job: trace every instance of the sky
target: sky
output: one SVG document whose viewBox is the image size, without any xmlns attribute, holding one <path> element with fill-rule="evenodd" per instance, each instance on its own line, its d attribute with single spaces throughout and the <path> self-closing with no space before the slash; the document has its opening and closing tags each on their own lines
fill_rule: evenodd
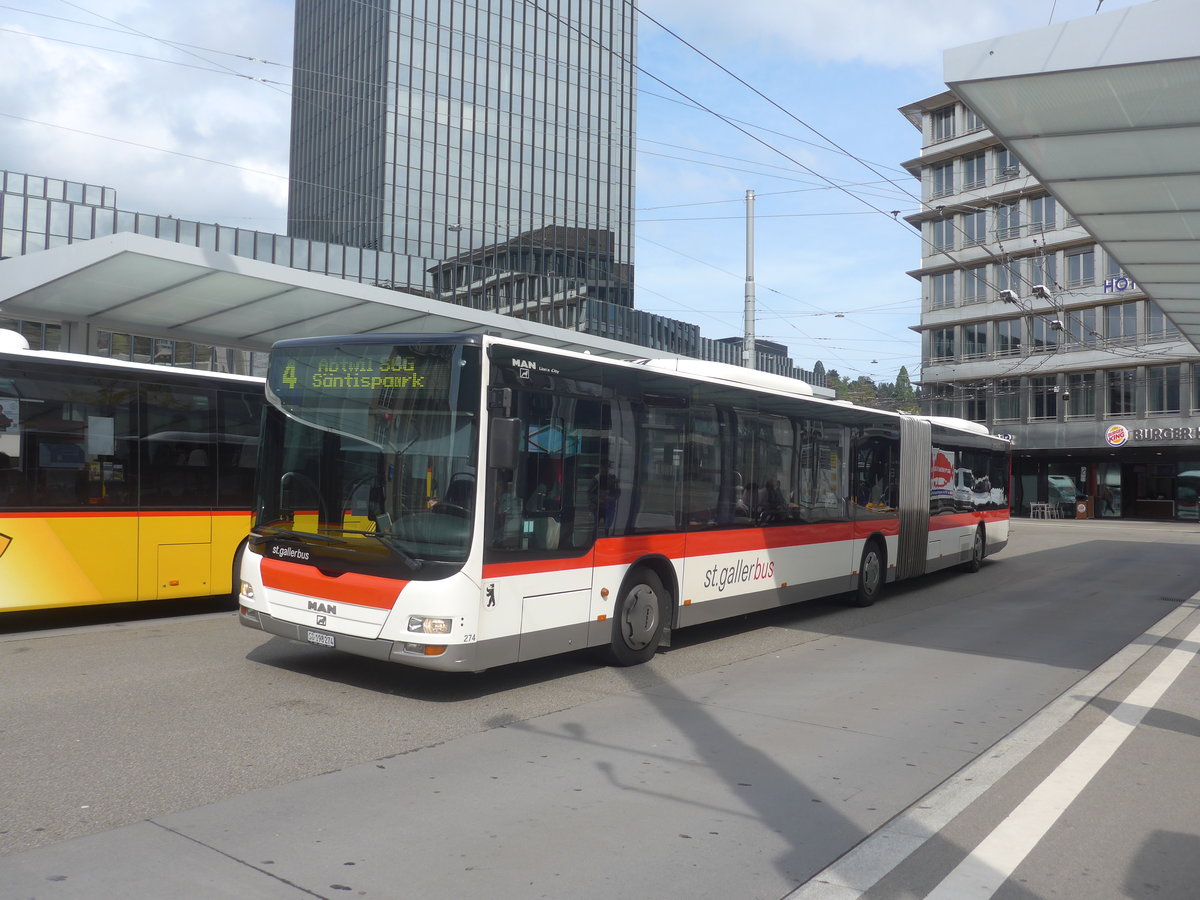
<svg viewBox="0 0 1200 900">
<path fill-rule="evenodd" d="M 919 283 L 905 273 L 920 266 L 921 242 L 902 218 L 918 209 L 919 186 L 899 164 L 920 154 L 920 134 L 897 109 L 943 91 L 942 52 L 951 47 L 1138 4 L 1147 0 L 1009 0 L 999 4 L 954 0 L 640 0 L 635 276 L 637 308 L 698 325 L 706 338 L 742 335 L 747 259 L 746 191 L 755 191 L 754 258 L 757 338 L 782 342 L 798 365 L 810 369 L 818 361 L 845 376 L 892 382 L 903 365 L 914 380 L 919 376 Z M 0 168 L 112 187 L 122 208 L 280 233 L 285 233 L 293 3 L 289 0 L 212 0 L 192 5 L 163 0 L 10 0 L 0 13 Z"/>
</svg>

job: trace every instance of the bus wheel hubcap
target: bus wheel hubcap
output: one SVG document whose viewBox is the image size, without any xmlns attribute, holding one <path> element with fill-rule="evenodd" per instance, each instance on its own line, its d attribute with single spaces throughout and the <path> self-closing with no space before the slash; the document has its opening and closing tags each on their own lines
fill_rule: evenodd
<svg viewBox="0 0 1200 900">
<path fill-rule="evenodd" d="M 864 564 L 862 576 L 866 589 L 870 592 L 874 591 L 878 585 L 879 581 L 879 559 L 877 555 L 873 553 L 869 553 Z"/>
<path fill-rule="evenodd" d="M 649 643 L 657 628 L 659 611 L 657 594 L 646 585 L 640 585 L 629 592 L 624 615 L 624 631 L 626 643 L 633 649 L 641 649 Z"/>
</svg>

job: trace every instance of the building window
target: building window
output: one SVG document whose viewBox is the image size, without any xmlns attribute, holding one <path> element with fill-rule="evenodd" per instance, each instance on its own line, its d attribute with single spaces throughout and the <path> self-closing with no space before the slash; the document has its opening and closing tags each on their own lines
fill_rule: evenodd
<svg viewBox="0 0 1200 900">
<path fill-rule="evenodd" d="M 953 386 L 948 384 L 935 384 L 929 386 L 923 391 L 923 395 L 927 395 L 929 399 L 929 415 L 953 417 L 957 415 L 955 406 Z"/>
<path fill-rule="evenodd" d="M 964 247 L 980 245 L 986 242 L 986 212 L 981 210 L 965 214 L 962 218 L 963 243 Z"/>
<path fill-rule="evenodd" d="M 1176 340 L 1180 339 L 1180 333 L 1173 323 L 1165 317 L 1162 311 L 1154 301 L 1148 301 L 1146 316 L 1147 320 L 1146 335 L 1148 340 Z"/>
<path fill-rule="evenodd" d="M 987 266 L 977 266 L 969 268 L 964 271 L 964 283 L 963 300 L 964 304 L 982 302 L 987 299 Z"/>
<path fill-rule="evenodd" d="M 1178 364 L 1160 366 L 1152 366 L 1147 369 L 1148 381 L 1147 409 L 1149 413 L 1180 413 L 1180 400 L 1181 370 Z"/>
<path fill-rule="evenodd" d="M 1105 307 L 1105 326 L 1106 338 L 1110 344 L 1130 344 L 1135 342 L 1137 334 L 1137 303 L 1132 301 Z"/>
<path fill-rule="evenodd" d="M 963 187 L 967 190 L 980 188 L 986 186 L 986 154 L 981 152 L 963 158 L 962 162 L 963 168 Z"/>
<path fill-rule="evenodd" d="M 1030 378 L 1030 397 L 1031 401 L 1030 420 L 1051 420 L 1057 418 L 1059 389 L 1056 376 L 1040 376 Z"/>
<path fill-rule="evenodd" d="M 1105 275 L 1106 279 L 1114 279 L 1124 277 L 1119 261 L 1115 257 L 1110 254 L 1105 254 Z"/>
<path fill-rule="evenodd" d="M 1075 373 L 1067 375 L 1067 395 L 1064 399 L 1067 417 L 1094 417 L 1096 409 L 1096 377 L 1094 373 Z"/>
<path fill-rule="evenodd" d="M 963 334 L 963 354 L 965 358 L 986 356 L 988 352 L 988 328 L 987 323 L 977 323 L 962 326 Z"/>
<path fill-rule="evenodd" d="M 0 328 L 18 332 L 25 338 L 29 345 L 31 350 L 39 350 L 58 351 L 63 349 L 62 340 L 62 325 L 10 318 L 0 316 Z"/>
<path fill-rule="evenodd" d="M 1035 233 L 1053 230 L 1056 224 L 1056 204 L 1054 198 L 1048 195 L 1043 197 L 1036 198 L 1030 201 L 1030 230 Z"/>
<path fill-rule="evenodd" d="M 1031 280 L 1033 285 L 1043 285 L 1048 291 L 1052 290 L 1057 283 L 1057 274 L 1056 257 L 1054 253 L 1037 255 L 1031 259 Z"/>
<path fill-rule="evenodd" d="M 1021 293 L 1020 263 L 1016 261 L 1009 261 L 996 264 L 995 281 L 997 291 L 1011 290 L 1019 294 Z"/>
<path fill-rule="evenodd" d="M 1001 356 L 1019 355 L 1022 347 L 1023 327 L 1023 320 L 1018 318 L 998 321 L 996 323 L 996 355 Z"/>
<path fill-rule="evenodd" d="M 931 140 L 934 144 L 955 137 L 954 106 L 947 106 L 930 112 Z"/>
<path fill-rule="evenodd" d="M 954 170 L 953 161 L 933 166 L 931 173 L 932 180 L 931 185 L 931 197 L 937 198 L 946 196 L 954 192 Z"/>
<path fill-rule="evenodd" d="M 1200 363 L 1192 364 L 1192 410 L 1200 410 Z"/>
<path fill-rule="evenodd" d="M 954 327 L 932 329 L 932 360 L 945 360 L 952 359 L 956 356 L 955 345 L 955 331 Z"/>
<path fill-rule="evenodd" d="M 1002 240 L 1020 237 L 1021 216 L 1020 201 L 1015 201 L 1010 203 L 998 205 L 996 209 L 996 229 L 995 236 L 996 240 Z"/>
<path fill-rule="evenodd" d="M 964 133 L 972 133 L 986 129 L 985 124 L 976 112 L 968 107 L 964 107 Z"/>
<path fill-rule="evenodd" d="M 930 276 L 931 282 L 931 297 L 933 310 L 954 306 L 955 297 L 954 284 L 955 272 L 951 271 Z"/>
<path fill-rule="evenodd" d="M 964 392 L 965 409 L 964 414 L 966 419 L 982 423 L 987 421 L 987 400 L 989 391 L 986 386 L 967 388 Z"/>
<path fill-rule="evenodd" d="M 1107 415 L 1111 417 L 1125 417 L 1134 415 L 1136 410 L 1135 403 L 1136 368 L 1108 370 L 1106 374 L 1108 400 Z"/>
<path fill-rule="evenodd" d="M 1098 343 L 1096 309 L 1090 308 L 1067 312 L 1064 326 L 1067 337 L 1067 342 L 1073 345 L 1091 347 Z"/>
<path fill-rule="evenodd" d="M 1067 287 L 1075 287 L 1091 285 L 1095 284 L 1095 255 L 1094 248 L 1085 248 L 1087 249 L 1065 253 L 1065 266 L 1067 282 Z"/>
<path fill-rule="evenodd" d="M 1008 148 L 998 147 L 995 155 L 996 165 L 996 183 L 1016 178 L 1019 174 L 1019 164 L 1015 156 Z"/>
<path fill-rule="evenodd" d="M 932 221 L 932 246 L 934 250 L 954 250 L 954 218 L 945 218 Z"/>
<path fill-rule="evenodd" d="M 994 422 L 1014 422 L 1020 420 L 1020 379 L 1001 379 L 996 382 L 994 410 Z"/>
<path fill-rule="evenodd" d="M 1051 327 L 1047 318 L 1040 316 L 1032 316 L 1030 320 L 1030 352 L 1052 352 L 1058 349 L 1060 338 L 1060 332 Z"/>
</svg>

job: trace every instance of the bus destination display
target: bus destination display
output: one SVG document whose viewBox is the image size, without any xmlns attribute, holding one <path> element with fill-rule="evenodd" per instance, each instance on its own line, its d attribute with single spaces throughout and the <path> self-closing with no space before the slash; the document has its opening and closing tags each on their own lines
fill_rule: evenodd
<svg viewBox="0 0 1200 900">
<path fill-rule="evenodd" d="M 428 351 L 413 353 L 390 344 L 375 347 L 354 346 L 352 354 L 344 348 L 332 347 L 309 350 L 302 349 L 272 357 L 269 379 L 272 390 L 280 397 L 292 398 L 330 393 L 342 396 L 373 396 L 383 391 L 399 392 L 411 395 L 443 394 L 448 387 L 449 359 L 445 354 L 430 355 Z"/>
</svg>

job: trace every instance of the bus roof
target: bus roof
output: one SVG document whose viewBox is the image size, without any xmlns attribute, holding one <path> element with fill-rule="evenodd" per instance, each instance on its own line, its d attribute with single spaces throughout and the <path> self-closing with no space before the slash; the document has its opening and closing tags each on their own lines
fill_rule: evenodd
<svg viewBox="0 0 1200 900">
<path fill-rule="evenodd" d="M 0 328 L 0 355 L 36 361 L 51 361 L 117 371 L 150 373 L 162 377 L 185 377 L 192 376 L 229 382 L 239 382 L 249 385 L 261 386 L 264 380 L 258 377 L 206 370 L 139 363 L 85 354 L 69 353 L 57 351 L 31 350 L 23 336 L 16 332 Z"/>
</svg>

